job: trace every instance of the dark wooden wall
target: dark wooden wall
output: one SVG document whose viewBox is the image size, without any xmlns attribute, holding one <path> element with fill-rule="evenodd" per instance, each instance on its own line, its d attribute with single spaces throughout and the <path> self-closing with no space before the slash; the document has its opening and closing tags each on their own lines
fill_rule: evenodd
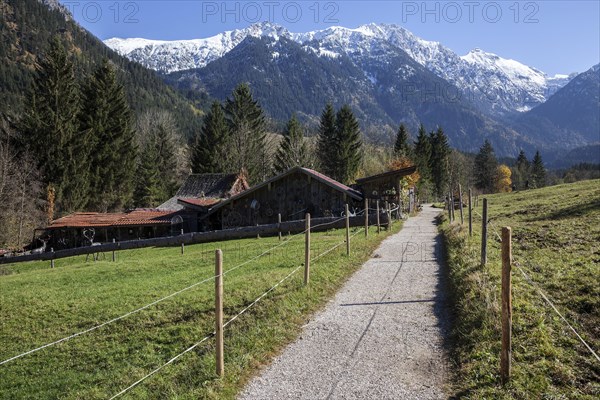
<svg viewBox="0 0 600 400">
<path fill-rule="evenodd" d="M 353 199 L 344 193 L 329 186 L 302 172 L 297 172 L 284 177 L 227 204 L 219 211 L 215 217 L 221 224 L 222 229 L 244 226 L 249 226 L 276 223 L 278 214 L 282 215 L 282 221 L 290 221 L 302 219 L 306 213 L 310 213 L 313 218 L 328 217 L 340 217 L 347 202 L 350 207 L 361 207 L 361 202 Z"/>
</svg>

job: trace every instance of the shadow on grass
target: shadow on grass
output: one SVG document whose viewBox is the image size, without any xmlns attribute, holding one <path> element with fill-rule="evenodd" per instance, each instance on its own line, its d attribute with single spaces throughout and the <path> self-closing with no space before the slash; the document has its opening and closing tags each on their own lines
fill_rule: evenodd
<svg viewBox="0 0 600 400">
<path fill-rule="evenodd" d="M 588 203 L 582 206 L 573 207 L 575 206 L 565 207 L 555 211 L 548 214 L 544 213 L 534 218 L 529 218 L 524 221 L 531 222 L 554 220 L 566 219 L 573 218 L 578 218 L 590 213 L 596 211 L 600 210 L 600 199 L 593 199 Z"/>
</svg>

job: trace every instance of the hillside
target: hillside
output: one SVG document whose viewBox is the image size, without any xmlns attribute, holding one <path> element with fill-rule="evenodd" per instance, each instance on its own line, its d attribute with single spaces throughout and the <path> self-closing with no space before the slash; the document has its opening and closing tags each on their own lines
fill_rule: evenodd
<svg viewBox="0 0 600 400">
<path fill-rule="evenodd" d="M 194 90 L 205 91 L 219 99 L 223 99 L 230 94 L 237 83 L 243 81 L 249 82 L 255 96 L 269 115 L 274 119 L 287 120 L 294 111 L 310 122 L 317 120 L 327 101 L 331 101 L 337 106 L 346 103 L 350 104 L 370 139 L 385 144 L 391 132 L 403 121 L 415 134 L 421 121 L 431 130 L 441 123 L 449 137 L 451 145 L 465 151 L 476 151 L 485 138 L 489 139 L 500 154 L 514 154 L 527 140 L 512 130 L 479 113 L 468 103 L 458 98 L 447 102 L 447 97 L 452 93 L 457 93 L 458 89 L 411 59 L 406 53 L 390 44 L 381 43 L 381 54 L 386 54 L 386 58 L 354 57 L 340 53 L 334 57 L 322 57 L 312 51 L 307 51 L 299 44 L 282 36 L 277 40 L 267 37 L 255 37 L 249 36 L 229 52 L 202 68 L 171 73 L 166 76 L 166 81 L 182 90 Z"/>
<path fill-rule="evenodd" d="M 568 148 L 600 142 L 600 63 L 575 78 L 564 87 L 559 90 L 544 103 L 534 108 L 530 111 L 518 117 L 514 126 L 516 130 L 525 131 L 533 138 L 551 143 L 559 143 Z"/>
<path fill-rule="evenodd" d="M 75 23 L 65 9 L 57 6 L 56 2 L 48 1 L 49 6 L 37 0 L 0 0 L 0 26 L 2 26 L 0 45 L 0 57 L 3 61 L 0 65 L 0 112 L 18 118 L 23 108 L 23 101 L 32 83 L 34 68 L 39 56 L 43 53 L 52 36 L 58 34 L 66 42 L 75 58 L 78 70 L 81 74 L 91 71 L 106 57 L 116 64 L 120 72 L 120 78 L 125 85 L 130 105 L 138 114 L 145 110 L 159 109 L 171 111 L 185 136 L 191 136 L 198 128 L 201 122 L 198 116 L 207 101 L 207 96 L 202 93 L 180 93 L 167 86 L 154 71 L 149 70 L 137 63 L 130 61 L 111 50 L 98 39 Z"/>
<path fill-rule="evenodd" d="M 488 261 L 485 267 L 480 267 L 481 200 L 474 218 L 474 235 L 468 238 L 468 230 L 457 223 L 442 226 L 448 244 L 449 274 L 453 291 L 456 319 L 453 330 L 453 338 L 456 347 L 453 356 L 458 367 L 454 389 L 458 397 L 471 399 L 490 398 L 548 398 L 595 399 L 600 393 L 600 364 L 539 293 L 538 289 L 544 292 L 566 319 L 594 350 L 600 349 L 600 276 L 597 271 L 600 260 L 600 181 L 592 180 L 534 190 L 486 196 L 489 203 L 489 218 Z M 500 243 L 496 236 L 504 226 L 512 227 L 512 288 L 513 298 L 512 375 L 510 383 L 504 387 L 499 384 L 500 319 Z"/>
</svg>

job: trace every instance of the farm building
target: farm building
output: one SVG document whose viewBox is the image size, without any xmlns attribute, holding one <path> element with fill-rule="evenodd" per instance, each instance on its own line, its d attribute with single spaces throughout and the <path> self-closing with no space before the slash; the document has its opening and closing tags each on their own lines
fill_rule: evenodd
<svg viewBox="0 0 600 400">
<path fill-rule="evenodd" d="M 206 214 L 209 208 L 249 188 L 249 186 L 243 174 L 191 174 L 173 197 L 155 209 L 135 209 L 127 212 L 117 213 L 74 213 L 53 221 L 45 230 L 44 236 L 50 236 L 48 246 L 56 250 L 89 245 L 92 237 L 94 242 L 105 243 L 114 240 L 119 241 L 178 235 L 182 229 L 186 232 L 194 232 L 198 230 L 198 218 Z M 193 211 L 183 206 L 193 207 Z"/>
<path fill-rule="evenodd" d="M 416 170 L 415 166 L 390 171 L 364 178 L 358 179 L 356 186 L 368 199 L 374 200 L 378 200 L 382 202 L 388 201 L 387 202 L 399 205 L 402 203 L 402 186 L 401 181 L 403 177 L 413 174 Z"/>
<path fill-rule="evenodd" d="M 333 216 L 341 216 L 347 202 L 352 207 L 362 207 L 362 194 L 358 191 L 340 183 L 314 170 L 300 167 L 295 167 L 283 173 L 215 205 L 204 215 L 199 217 L 199 224 L 203 230 L 224 229 L 238 227 L 276 223 L 280 213 L 283 221 L 287 221 L 303 219 L 305 214 L 310 213 L 314 218 Z M 187 210 L 194 207 L 184 204 Z"/>
</svg>

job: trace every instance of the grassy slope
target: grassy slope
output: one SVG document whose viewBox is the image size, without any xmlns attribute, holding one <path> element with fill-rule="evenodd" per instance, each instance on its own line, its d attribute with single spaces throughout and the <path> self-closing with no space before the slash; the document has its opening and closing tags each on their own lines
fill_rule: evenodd
<svg viewBox="0 0 600 400">
<path fill-rule="evenodd" d="M 517 269 L 513 267 L 513 373 L 511 382 L 503 388 L 499 383 L 500 321 L 500 243 L 495 234 L 489 236 L 489 262 L 485 268 L 479 268 L 481 219 L 476 215 L 473 239 L 468 239 L 468 228 L 444 223 L 443 228 L 448 245 L 448 256 L 456 316 L 453 335 L 456 345 L 454 359 L 458 366 L 456 389 L 457 397 L 477 399 L 481 398 L 554 399 L 591 399 L 600 397 L 600 365 L 523 277 Z M 529 191 L 488 196 L 489 202 L 489 213 L 494 229 L 499 232 L 502 226 L 511 226 L 513 231 L 513 257 L 552 300 L 567 319 L 598 353 L 600 346 L 600 181 L 595 180 Z"/>
<path fill-rule="evenodd" d="M 9 266 L 0 277 L 0 361 L 4 359 L 115 317 L 214 274 L 214 248 L 223 248 L 226 270 L 279 243 L 275 237 L 189 246 L 182 257 L 179 248 L 157 248 L 120 252 L 116 264 L 106 261 L 84 263 L 83 256 L 57 261 L 57 268 L 50 270 L 48 263 L 32 263 Z M 214 283 L 210 281 L 132 316 L 93 332 L 0 366 L 0 398 L 109 398 L 213 331 Z M 351 240 L 353 253 L 350 258 L 345 256 L 344 245 L 313 263 L 310 287 L 302 287 L 302 270 L 275 290 L 225 330 L 226 376 L 217 380 L 214 371 L 214 339 L 209 340 L 131 391 L 125 398 L 231 399 L 260 365 L 265 363 L 287 343 L 295 338 L 301 326 L 369 256 L 386 234 L 377 235 L 373 229 L 367 241 L 361 232 Z M 225 322 L 303 262 L 303 236 L 298 237 L 264 257 L 225 276 Z M 313 234 L 312 249 L 314 257 L 343 240 L 344 230 Z M 393 231 L 398 231 L 400 224 L 395 224 Z"/>
</svg>

